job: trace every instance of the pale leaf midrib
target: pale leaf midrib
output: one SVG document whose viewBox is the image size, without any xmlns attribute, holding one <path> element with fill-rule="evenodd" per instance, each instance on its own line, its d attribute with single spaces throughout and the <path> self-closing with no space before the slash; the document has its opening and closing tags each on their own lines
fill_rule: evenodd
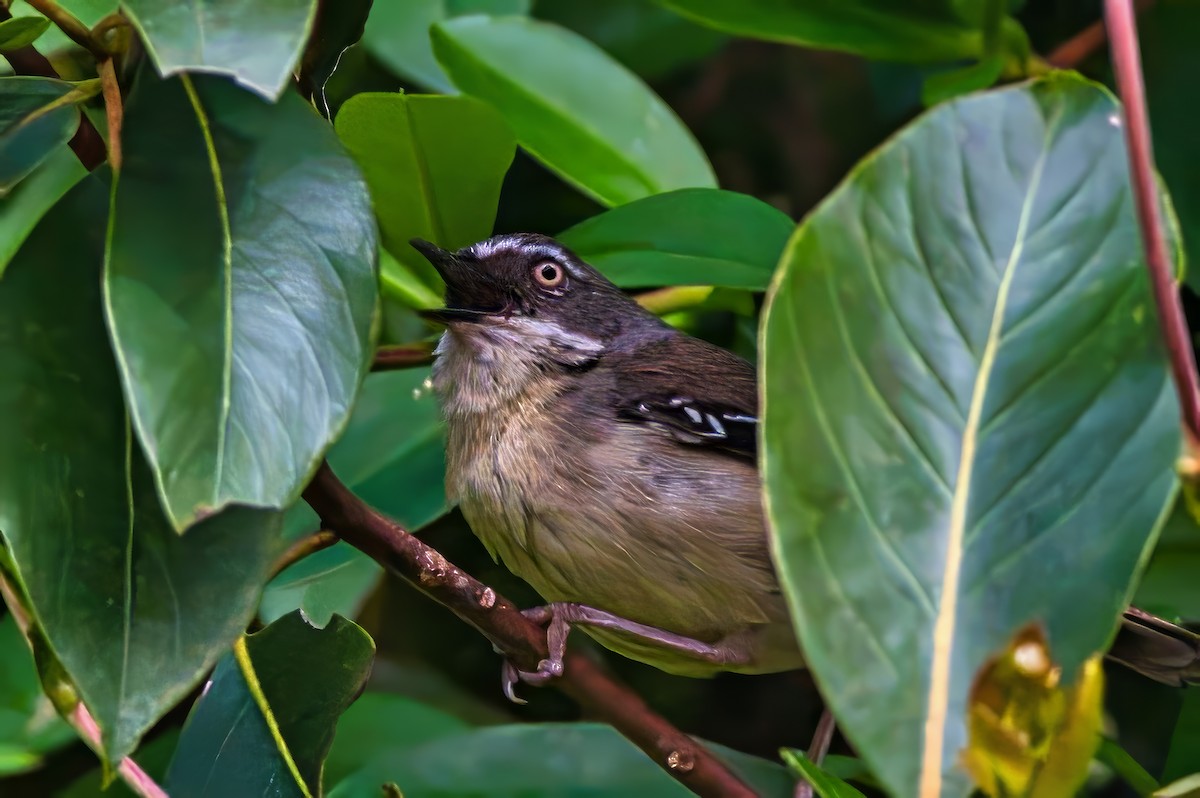
<svg viewBox="0 0 1200 798">
<path fill-rule="evenodd" d="M 217 451 L 215 459 L 215 472 L 212 485 L 211 510 L 220 507 L 231 403 L 233 354 L 232 249 L 232 233 L 223 178 L 223 174 L 209 120 L 190 77 L 184 73 L 180 79 L 195 113 L 205 145 L 213 180 L 219 222 L 221 227 L 224 292 L 224 350 L 222 362 L 222 379 L 219 416 L 217 430 Z"/>
<path fill-rule="evenodd" d="M 1039 189 L 1045 163 L 1052 145 L 1057 118 L 1048 121 L 1042 150 L 1032 171 L 1028 189 L 1024 199 L 1012 249 L 1001 279 L 985 346 L 974 384 L 961 446 L 959 467 L 952 499 L 941 593 L 934 625 L 933 646 L 922 761 L 919 780 L 919 793 L 922 798 L 938 798 L 942 790 L 944 740 L 947 723 L 951 658 L 953 647 L 967 513 L 982 411 L 997 353 L 1010 289 L 1017 265 L 1022 255 L 1033 205 Z"/>
<path fill-rule="evenodd" d="M 265 695 L 255 669 L 246 644 L 245 637 L 241 637 L 234 643 L 234 655 L 240 671 L 249 691 L 267 726 L 278 751 L 292 777 L 305 798 L 312 798 L 312 794 L 302 776 L 279 726 L 278 722 Z"/>
</svg>

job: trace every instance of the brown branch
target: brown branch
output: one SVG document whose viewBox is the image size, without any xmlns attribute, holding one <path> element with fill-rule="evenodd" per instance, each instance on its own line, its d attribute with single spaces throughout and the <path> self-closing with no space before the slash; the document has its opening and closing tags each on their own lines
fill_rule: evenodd
<svg viewBox="0 0 1200 798">
<path fill-rule="evenodd" d="M 105 160 L 106 154 L 104 141 L 87 116 L 81 113 L 79 127 L 68 144 L 84 167 L 90 171 L 94 169 Z M 3 54 L 17 75 L 35 76 L 59 79 L 61 78 L 48 60 L 32 46 L 26 46 Z M 9 9 L 0 3 L 0 21 L 5 21 L 12 18 Z"/>
<path fill-rule="evenodd" d="M 1095 52 L 1104 46 L 1107 40 L 1106 26 L 1103 20 L 1097 20 L 1054 49 L 1045 59 L 1052 66 L 1065 69 L 1074 69 Z M 1153 5 L 1153 0 L 1136 0 L 1136 12 L 1141 13 Z"/>
<path fill-rule="evenodd" d="M 356 547 L 476 628 L 523 670 L 536 670 L 537 663 L 548 655 L 545 630 L 523 616 L 512 603 L 447 561 L 442 555 L 356 498 L 324 462 L 303 496 L 320 517 L 324 528 L 333 529 L 343 540 Z M 753 792 L 707 750 L 651 710 L 637 694 L 615 680 L 585 656 L 569 651 L 565 661 L 565 674 L 554 684 L 593 716 L 610 723 L 687 788 L 702 796 L 754 796 Z"/>
<path fill-rule="evenodd" d="M 166 792 L 130 757 L 124 757 L 118 764 L 118 774 L 134 794 L 143 798 L 169 798 Z M 16 589 L 0 574 L 0 597 L 6 605 L 23 637 L 32 649 L 31 627 L 32 623 L 30 616 Z M 65 719 L 97 754 L 103 750 L 100 729 L 82 701 L 77 701 L 74 708 Z"/>
<path fill-rule="evenodd" d="M 412 344 L 381 347 L 376 351 L 371 371 L 386 371 L 403 369 L 427 365 L 433 361 L 433 348 L 432 344 L 422 342 Z"/>
<path fill-rule="evenodd" d="M 121 136 L 123 117 L 123 102 L 113 57 L 108 57 L 98 63 L 97 68 L 101 80 L 106 112 L 108 139 L 108 159 L 113 171 L 120 171 L 122 160 Z"/>
<path fill-rule="evenodd" d="M 1168 352 L 1184 424 L 1193 445 L 1200 440 L 1200 388 L 1193 351 L 1174 276 L 1163 224 L 1154 164 L 1134 12 L 1132 0 L 1105 0 L 1105 18 L 1109 33 L 1111 53 L 1118 92 L 1124 106 L 1124 128 L 1139 226 L 1162 333 Z"/>
</svg>

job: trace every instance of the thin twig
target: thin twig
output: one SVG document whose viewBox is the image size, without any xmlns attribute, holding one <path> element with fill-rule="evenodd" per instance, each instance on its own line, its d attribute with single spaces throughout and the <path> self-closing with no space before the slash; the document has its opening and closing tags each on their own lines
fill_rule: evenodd
<svg viewBox="0 0 1200 798">
<path fill-rule="evenodd" d="M 118 774 L 133 793 L 141 798 L 169 798 L 168 794 L 130 757 L 124 757 L 118 765 Z M 32 622 L 28 612 L 15 588 L 0 574 L 0 597 L 6 605 L 23 637 L 32 649 Z M 99 754 L 103 749 L 100 728 L 82 702 L 78 700 L 74 708 L 65 719 L 91 748 Z"/>
<path fill-rule="evenodd" d="M 1075 69 L 1096 51 L 1103 47 L 1107 39 L 1106 28 L 1103 20 L 1099 20 L 1085 28 L 1057 47 L 1046 57 L 1046 61 L 1053 66 L 1065 69 Z M 1140 13 L 1153 5 L 1153 0 L 1137 0 L 1135 9 Z"/>
<path fill-rule="evenodd" d="M 85 114 L 80 113 L 80 126 L 68 144 L 84 167 L 90 171 L 105 161 L 106 154 L 104 141 Z M 55 79 L 61 78 L 49 61 L 31 45 L 3 53 L 16 75 L 47 77 Z M 4 5 L 0 3 L 0 22 L 12 19 L 11 13 Z"/>
<path fill-rule="evenodd" d="M 1200 440 L 1200 388 L 1193 351 L 1174 276 L 1162 219 L 1146 105 L 1134 9 L 1131 0 L 1105 0 L 1105 15 L 1116 82 L 1124 108 L 1124 128 L 1130 164 L 1132 185 L 1145 255 L 1163 336 L 1168 352 L 1184 424 L 1193 445 Z"/>
<path fill-rule="evenodd" d="M 113 58 L 109 57 L 100 61 L 97 65 L 102 87 L 105 105 L 108 135 L 108 159 L 113 171 L 120 171 L 122 160 L 121 136 L 123 116 L 123 103 Z"/>
<path fill-rule="evenodd" d="M 26 0 L 29 4 L 54 24 L 74 42 L 90 52 L 98 62 L 105 60 L 110 55 L 105 49 L 92 35 L 91 31 L 76 17 L 53 0 Z"/>
<path fill-rule="evenodd" d="M 545 630 L 523 616 L 512 603 L 447 561 L 442 555 L 361 501 L 339 480 L 326 463 L 322 465 L 303 496 L 321 519 L 323 527 L 336 531 L 341 538 L 458 615 L 495 644 L 500 651 L 523 670 L 536 670 L 537 663 L 548 655 Z M 638 695 L 606 674 L 598 665 L 579 653 L 567 652 L 564 674 L 554 685 L 579 703 L 590 715 L 608 722 L 650 756 L 656 763 L 692 791 L 703 796 L 754 796 L 753 792 L 707 750 L 652 711 Z"/>
<path fill-rule="evenodd" d="M 272 567 L 270 579 L 273 579 L 289 567 L 303 559 L 315 553 L 331 547 L 339 542 L 340 538 L 333 531 L 322 530 L 306 536 L 293 543 L 276 561 Z"/>
<path fill-rule="evenodd" d="M 417 367 L 430 364 L 433 359 L 433 348 L 432 344 L 422 342 L 411 344 L 382 347 L 376 350 L 371 371 L 387 371 Z"/>
</svg>

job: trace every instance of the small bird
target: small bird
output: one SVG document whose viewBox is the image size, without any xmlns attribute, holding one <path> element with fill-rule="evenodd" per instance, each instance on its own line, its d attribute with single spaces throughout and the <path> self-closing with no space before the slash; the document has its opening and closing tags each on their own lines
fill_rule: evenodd
<svg viewBox="0 0 1200 798">
<path fill-rule="evenodd" d="M 676 330 L 646 310 L 560 243 L 539 234 L 502 235 L 452 253 L 420 240 L 412 242 L 446 280 L 446 308 L 424 314 L 448 327 L 437 348 L 432 380 L 447 422 L 447 491 L 485 547 L 552 604 L 532 615 L 550 625 L 551 658 L 521 680 L 537 683 L 560 673 L 567 628 L 576 624 L 613 651 L 678 675 L 705 676 L 724 670 L 755 674 L 798 668 L 803 663 L 769 553 L 756 460 L 757 389 L 754 366 L 731 353 Z"/>
<path fill-rule="evenodd" d="M 719 347 L 684 334 L 652 315 L 567 248 L 545 235 L 510 233 L 452 252 L 416 238 L 412 242 L 446 281 L 445 308 L 423 313 L 447 328 L 437 348 L 432 380 L 447 422 L 447 490 L 486 549 L 551 603 L 526 613 L 547 626 L 550 655 L 533 674 L 506 670 L 505 689 L 511 699 L 516 678 L 535 685 L 561 674 L 567 633 L 573 624 L 622 655 L 679 675 L 709 676 L 721 671 L 764 673 L 800 668 L 804 663 L 771 561 L 756 460 L 758 396 L 754 366 Z M 1200 678 L 1200 639 L 1189 631 L 1131 609 L 1112 657 L 1153 678 L 1173 685 Z"/>
</svg>

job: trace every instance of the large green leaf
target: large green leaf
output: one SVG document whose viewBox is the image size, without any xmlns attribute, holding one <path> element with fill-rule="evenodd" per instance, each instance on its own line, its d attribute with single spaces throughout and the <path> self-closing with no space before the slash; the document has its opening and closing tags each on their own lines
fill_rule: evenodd
<svg viewBox="0 0 1200 798">
<path fill-rule="evenodd" d="M 1200 620 L 1200 592 L 1196 588 L 1196 575 L 1200 573 L 1200 528 L 1189 513 L 1181 496 L 1164 525 L 1153 554 L 1139 582 L 1133 603 L 1139 608 L 1163 617 L 1180 618 L 1191 621 Z"/>
<path fill-rule="evenodd" d="M 1063 76 L 955 101 L 922 117 L 867 159 L 798 229 L 786 251 L 763 324 L 764 468 L 774 550 L 803 648 L 841 727 L 895 796 L 959 794 L 966 788 L 958 754 L 966 743 L 966 698 L 977 669 L 1027 623 L 1040 622 L 1066 678 L 1110 639 L 1137 567 L 1176 488 L 1172 465 L 1180 446 L 1177 409 L 1160 344 L 1133 212 L 1117 104 L 1104 90 L 1075 76 Z"/>
<path fill-rule="evenodd" d="M 376 373 L 368 376 L 344 435 L 329 453 L 329 463 L 342 480 L 367 503 L 396 520 L 410 530 L 418 530 L 448 511 L 444 488 L 445 458 L 444 428 L 437 403 L 428 386 L 429 368 Z M 264 593 L 260 614 L 269 621 L 300 607 L 313 622 L 323 624 L 335 613 L 353 617 L 383 571 L 376 562 L 347 544 L 341 543 L 305 558 L 273 580 Z M 319 517 L 304 503 L 290 509 L 285 520 L 285 535 L 292 540 L 319 529 Z"/>
<path fill-rule="evenodd" d="M 40 766 L 43 754 L 77 738 L 73 730 L 63 722 L 42 690 L 28 644 L 11 615 L 0 619 L 0 779 L 7 774 Z"/>
<path fill-rule="evenodd" d="M 318 3 L 314 34 L 305 50 L 298 68 L 298 85 L 304 96 L 310 99 L 327 118 L 332 118 L 325 91 L 325 86 L 336 70 L 345 52 L 362 39 L 366 22 L 373 4 L 373 0 L 343 0 L 336 3 Z"/>
<path fill-rule="evenodd" d="M 748 195 L 714 189 L 683 189 L 639 200 L 601 213 L 561 233 L 557 238 L 622 287 L 705 284 L 765 291 L 795 224 L 786 214 Z"/>
<path fill-rule="evenodd" d="M 431 798 L 442 796 L 493 798 L 582 798 L 586 796 L 617 795 L 627 798 L 665 798 L 692 794 L 611 727 L 593 723 L 500 725 L 439 738 L 429 743 L 398 750 L 389 750 L 330 790 L 329 798 L 378 798 L 380 783 L 395 782 L 406 798 Z M 792 795 L 792 780 L 779 765 L 718 747 L 718 753 L 765 798 L 779 798 Z"/>
<path fill-rule="evenodd" d="M 0 202 L 25 177 L 62 145 L 71 138 L 79 124 L 79 113 L 76 103 L 97 92 L 89 90 L 95 82 L 77 85 L 58 80 L 38 77 L 10 76 L 0 78 Z"/>
<path fill-rule="evenodd" d="M 523 148 L 561 177 L 604 204 L 615 205 L 681 187 L 715 187 L 715 176 L 701 148 L 673 112 L 646 84 L 589 41 L 557 25 L 519 17 L 470 16 L 436 24 L 432 30 L 435 55 L 457 87 L 465 93 L 489 101 L 505 117 Z"/>
<path fill-rule="evenodd" d="M 168 774 L 167 787 L 173 798 L 246 795 L 320 796 L 324 760 L 332 743 L 337 720 L 364 687 L 374 656 L 374 644 L 369 635 L 354 623 L 337 616 L 322 630 L 310 625 L 298 611 L 237 642 L 233 654 L 220 662 L 206 690 L 188 718 Z"/>
<path fill-rule="evenodd" d="M 208 72 L 232 76 L 237 82 L 270 100 L 277 99 L 289 81 L 313 22 L 317 0 L 193 0 L 184 4 L 173 0 L 121 0 L 123 10 L 137 29 L 155 65 L 163 76 L 184 72 Z"/>
<path fill-rule="evenodd" d="M 504 176 L 515 154 L 516 141 L 501 116 L 486 104 L 468 97 L 364 93 L 347 100 L 336 117 L 336 132 L 364 171 L 372 195 L 380 226 L 382 242 L 397 262 L 384 262 L 384 286 L 406 277 L 397 269 L 407 269 L 440 296 L 442 282 L 428 262 L 408 244 L 410 238 L 421 237 L 453 250 L 490 236 Z"/>
<path fill-rule="evenodd" d="M 369 361 L 376 303 L 375 230 L 365 183 L 327 124 L 294 93 L 271 105 L 220 78 L 197 76 L 160 81 L 143 71 L 127 106 L 124 133 L 125 161 L 114 192 L 106 274 L 109 321 L 138 435 L 150 457 L 168 515 L 178 530 L 231 502 L 278 508 L 290 505 L 345 422 Z"/>
<path fill-rule="evenodd" d="M 133 439 L 103 318 L 100 279 L 108 190 L 97 178 L 88 177 L 51 211 L 21 248 L 0 285 L 0 372 L 5 375 L 0 401 L 0 527 L 37 624 L 101 728 L 105 753 L 112 762 L 131 751 L 142 733 L 194 685 L 249 621 L 278 543 L 280 514 L 235 507 L 203 521 L 191 536 L 179 537 L 159 507 L 153 480 Z"/>
<path fill-rule="evenodd" d="M 404 2 L 379 2 L 370 14 L 363 39 L 364 46 L 384 64 L 398 75 L 430 90 L 442 93 L 454 93 L 453 85 L 439 66 L 433 54 L 429 33 L 430 26 L 437 21 L 463 15 L 478 14 L 507 15 L 528 13 L 532 0 L 404 0 Z"/>
<path fill-rule="evenodd" d="M 902 3 L 891 0 L 657 0 L 662 4 L 691 19 L 732 34 L 812 47 L 846 51 L 876 59 L 912 62 L 946 61 L 978 56 L 983 50 L 983 19 L 988 3 L 972 0 L 912 0 Z"/>
<path fill-rule="evenodd" d="M 65 144 L 53 152 L 7 196 L 0 199 L 0 275 L 2 275 L 8 263 L 40 219 L 70 188 L 88 173 L 73 152 Z"/>
</svg>

